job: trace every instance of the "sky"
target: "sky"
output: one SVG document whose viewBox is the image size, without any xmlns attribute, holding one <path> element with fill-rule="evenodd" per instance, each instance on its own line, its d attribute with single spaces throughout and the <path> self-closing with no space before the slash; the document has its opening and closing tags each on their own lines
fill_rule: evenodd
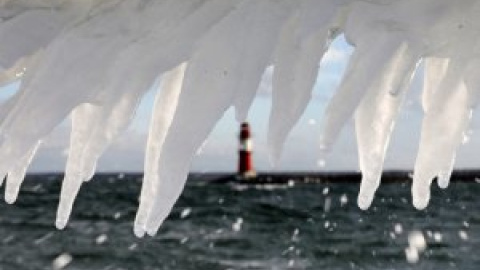
<svg viewBox="0 0 480 270">
<path fill-rule="evenodd" d="M 320 70 L 314 90 L 313 97 L 303 116 L 289 136 L 280 162 L 275 168 L 269 163 L 266 148 L 266 138 L 271 98 L 271 85 L 272 67 L 266 70 L 259 88 L 258 94 L 249 112 L 249 119 L 253 135 L 255 168 L 260 171 L 358 171 L 358 164 L 353 122 L 349 122 L 342 132 L 330 154 L 320 157 L 319 141 L 324 112 L 327 104 L 339 83 L 353 49 L 345 41 L 341 35 L 333 43 L 319 66 Z M 413 170 L 420 133 L 423 112 L 420 103 L 422 82 L 421 73 L 422 67 L 420 64 L 418 75 L 413 80 L 412 85 L 397 121 L 386 158 L 385 169 Z M 155 93 L 151 90 L 143 99 L 134 121 L 129 129 L 115 141 L 100 160 L 97 171 L 104 172 L 112 171 L 135 172 L 143 172 L 143 158 L 151 109 Z M 191 171 L 200 172 L 228 172 L 235 171 L 237 164 L 238 133 L 239 124 L 235 121 L 233 108 L 225 113 L 193 160 Z M 29 168 L 29 172 L 63 171 L 68 151 L 69 131 L 69 120 L 56 128 L 44 142 Z M 456 168 L 478 168 L 480 164 L 475 149 L 479 149 L 480 139 L 473 136 L 480 127 L 480 117 L 475 117 L 476 111 L 464 145 L 458 151 Z M 7 86 L 0 90 L 0 98 L 4 99 L 16 91 L 18 83 Z"/>
</svg>

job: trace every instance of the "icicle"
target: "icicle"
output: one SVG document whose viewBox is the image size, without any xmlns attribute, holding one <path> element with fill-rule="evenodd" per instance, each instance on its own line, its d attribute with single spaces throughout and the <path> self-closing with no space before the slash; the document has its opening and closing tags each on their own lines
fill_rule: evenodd
<svg viewBox="0 0 480 270">
<path fill-rule="evenodd" d="M 137 56 L 138 51 L 151 51 L 152 55 L 140 55 L 145 61 L 139 61 L 137 65 L 140 70 L 144 70 L 156 72 L 164 70 L 169 66 L 164 63 L 174 63 L 178 60 L 170 54 L 169 49 L 174 50 L 177 58 L 182 59 L 186 58 L 198 38 L 202 36 L 203 32 L 207 30 L 238 4 L 240 2 L 234 1 L 229 1 L 220 0 L 207 2 L 203 5 L 188 18 L 172 25 L 176 26 L 175 31 L 169 31 L 165 33 L 160 32 L 153 36 L 155 39 L 146 42 L 142 44 L 141 50 L 132 50 L 132 55 Z M 142 188 L 141 203 L 136 217 L 135 234 L 142 237 L 146 229 L 145 222 L 152 203 L 154 199 L 154 194 L 145 194 L 150 193 L 155 189 L 144 190 L 151 185 L 155 185 L 156 180 L 159 176 L 157 170 L 152 177 L 146 176 Z M 174 110 L 176 102 L 173 102 L 174 97 L 179 94 L 172 89 L 171 96 L 164 97 L 168 91 L 161 94 L 157 98 L 169 103 L 167 108 L 162 105 L 156 105 L 155 113 L 160 113 L 157 111 L 162 111 L 167 114 L 164 119 L 164 123 L 159 123 L 158 129 L 162 129 L 164 133 L 170 124 L 169 116 Z M 173 39 L 186 41 L 179 44 L 170 41 Z M 152 130 L 157 130 L 157 127 L 151 126 L 150 136 L 152 136 Z M 147 173 L 153 172 L 154 168 L 146 169 Z M 152 150 L 151 155 L 161 155 Z M 157 142 L 165 140 L 159 136 Z M 153 73 L 149 76 L 155 76 L 159 73 Z M 158 47 L 166 49 L 164 50 L 157 50 Z M 165 36 L 162 40 L 157 38 Z M 198 101 L 203 100 L 200 97 Z M 155 150 L 159 151 L 160 147 Z M 123 84 L 118 85 L 123 87 Z M 150 153 L 146 155 L 150 156 Z"/>
<path fill-rule="evenodd" d="M 174 25 L 174 29 L 157 28 L 155 34 L 165 37 L 160 39 L 154 36 L 155 40 L 151 40 L 152 36 L 147 36 L 144 40 L 137 42 L 121 54 L 115 64 L 113 69 L 108 73 L 108 77 L 112 79 L 106 88 L 109 95 L 102 95 L 100 103 L 105 104 L 100 119 L 92 129 L 88 143 L 86 143 L 82 160 L 82 170 L 85 180 L 89 180 L 93 176 L 97 160 L 113 139 L 129 125 L 141 96 L 150 88 L 159 72 L 166 70 L 169 66 L 182 59 L 192 45 L 187 46 L 181 50 L 177 50 L 177 60 L 168 52 L 155 50 L 156 48 L 173 45 L 169 36 L 173 34 L 180 35 L 186 35 L 185 30 L 191 31 L 201 27 L 205 27 L 215 19 L 215 15 L 207 20 L 203 19 L 204 22 L 198 22 L 198 17 L 194 20 L 184 20 L 184 16 L 204 12 L 205 7 L 212 7 L 208 5 L 202 5 L 199 9 L 197 1 L 183 2 L 172 0 L 166 2 L 171 8 L 176 7 L 177 13 L 170 15 L 167 8 L 162 11 L 167 13 L 161 16 L 164 23 L 170 23 Z M 227 10 L 231 5 L 223 4 L 218 6 L 219 12 Z M 132 78 L 130 74 L 132 69 L 144 70 Z M 195 40 L 196 35 L 190 35 L 189 39 Z M 145 51 L 153 51 L 146 55 Z M 156 12 L 154 16 L 160 16 Z"/>
<path fill-rule="evenodd" d="M 283 17 L 284 21 L 291 7 L 287 4 L 269 6 L 267 2 L 258 3 L 246 1 L 207 34 L 203 42 L 190 62 L 186 72 L 185 80 L 176 111 L 165 141 L 160 158 L 160 173 L 154 202 L 148 216 L 147 231 L 149 235 L 155 234 L 181 192 L 185 183 L 191 158 L 228 107 L 235 101 L 235 90 L 242 79 L 258 80 L 241 85 L 259 85 L 261 73 L 257 78 L 244 77 L 250 68 L 256 68 L 262 64 L 265 69 L 264 56 L 253 57 L 257 53 L 265 50 L 272 41 L 258 36 L 269 36 L 270 31 L 274 33 Z M 243 27 L 247 21 L 256 22 L 251 27 L 258 27 L 263 31 L 259 33 L 248 28 L 239 28 L 239 24 Z M 206 102 L 203 98 L 206 94 L 212 98 Z M 275 13 L 268 8 L 276 8 Z M 277 21 L 277 24 L 270 24 L 271 21 Z M 260 27 L 262 23 L 266 23 L 265 27 Z"/>
<path fill-rule="evenodd" d="M 68 160 L 64 179 L 63 179 L 59 205 L 58 207 L 57 214 L 56 227 L 62 229 L 65 227 L 68 221 L 74 201 L 77 195 L 83 181 L 82 168 L 82 164 L 80 164 L 82 157 L 84 144 L 88 141 L 90 133 L 90 126 L 94 117 L 99 115 L 101 109 L 97 106 L 87 103 L 85 103 L 74 110 L 72 116 L 72 132 L 70 138 L 70 144 Z"/>
<path fill-rule="evenodd" d="M 404 43 L 399 46 L 397 51 L 391 61 L 381 73 L 377 77 L 378 82 L 373 85 L 366 93 L 355 113 L 355 124 L 357 139 L 360 169 L 362 173 L 362 180 L 358 200 L 358 204 L 361 209 L 366 209 L 370 206 L 380 182 L 386 150 L 389 142 L 390 136 L 394 126 L 394 120 L 398 112 L 408 88 L 419 58 L 409 45 Z M 395 96 L 390 93 L 397 93 Z"/>
<path fill-rule="evenodd" d="M 4 121 L 1 126 L 2 133 L 6 138 L 0 149 L 1 166 L 8 168 L 12 166 L 12 160 L 20 158 L 68 115 L 71 110 L 79 104 L 93 98 L 97 93 L 95 85 L 103 80 L 104 71 L 115 57 L 122 44 L 118 39 L 107 36 L 102 39 L 104 46 L 97 46 L 103 43 L 101 41 L 85 38 L 79 38 L 76 34 L 85 28 L 89 31 L 108 31 L 112 30 L 109 24 L 103 25 L 104 21 L 113 18 L 106 16 L 81 25 L 81 27 L 72 30 L 56 40 L 44 53 L 41 60 L 35 70 L 30 72 L 31 76 L 26 84 L 22 82 L 21 91 L 25 92 L 19 99 Z M 69 90 L 67 91 L 56 91 L 57 88 Z M 98 25 L 102 25 L 102 28 L 93 27 Z M 121 12 L 114 14 L 120 16 Z M 0 171 L 5 171 L 2 167 Z"/>
<path fill-rule="evenodd" d="M 461 144 L 464 132 L 468 125 L 471 115 L 471 109 L 468 103 L 469 95 L 461 76 L 464 70 L 464 61 L 457 59 L 453 59 L 449 61 L 445 76 L 436 78 L 440 81 L 437 85 L 437 89 L 430 89 L 425 92 L 430 94 L 430 101 L 427 105 L 425 111 L 425 115 L 422 126 L 420 145 L 416 162 L 412 190 L 414 206 L 419 209 L 425 208 L 428 204 L 430 197 L 430 185 L 434 177 L 439 176 L 439 186 L 445 188 L 448 184 L 457 147 Z M 429 64 L 426 69 L 428 73 L 433 72 L 428 70 Z M 425 83 L 425 87 L 432 86 Z"/>
<path fill-rule="evenodd" d="M 450 61 L 448 58 L 426 58 L 424 62 L 425 69 L 424 72 L 424 84 L 422 96 L 422 106 L 424 111 L 426 112 L 430 110 L 431 103 L 433 102 L 434 95 L 440 86 L 442 78 L 444 78 L 445 74 L 447 73 L 447 69 Z"/>
<path fill-rule="evenodd" d="M 25 110 L 25 114 L 19 118 L 24 120 L 14 121 L 18 116 L 15 115 L 17 109 L 21 109 L 23 105 L 21 103 L 26 97 L 30 93 L 27 88 L 33 79 L 35 74 L 34 70 L 40 65 L 43 58 L 43 51 L 39 51 L 34 55 L 24 62 L 25 66 L 24 68 L 25 72 L 20 89 L 15 94 L 2 104 L 0 111 L 0 121 L 1 119 L 0 135 L 2 139 L 0 147 L 0 159 L 4 159 L 0 165 L 0 175 L 4 176 L 7 173 L 12 170 L 21 170 L 22 165 L 20 165 L 15 161 L 20 160 L 27 162 L 24 166 L 28 166 L 29 160 L 27 157 L 34 154 L 36 148 L 39 143 L 42 136 L 37 134 L 43 130 L 35 126 L 40 124 L 32 119 L 33 118 L 42 116 L 34 114 L 35 107 L 32 112 Z"/>
<path fill-rule="evenodd" d="M 278 37 L 287 17 L 291 13 L 288 9 L 293 8 L 286 4 L 282 8 L 282 4 L 276 4 L 279 6 L 274 8 L 274 12 L 272 12 L 272 6 L 258 3 L 254 3 L 256 12 L 250 12 L 251 19 L 244 22 L 242 28 L 243 42 L 251 43 L 248 50 L 239 53 L 245 56 L 238 58 L 238 69 L 237 74 L 225 74 L 225 76 L 233 76 L 238 83 L 230 86 L 235 94 L 234 104 L 236 112 L 236 121 L 241 122 L 246 120 L 249 108 L 252 103 L 258 88 L 263 72 L 269 64 L 273 55 L 274 48 L 277 42 L 282 44 L 282 40 L 279 41 Z M 242 78 L 235 78 L 237 76 Z"/>
<path fill-rule="evenodd" d="M 64 227 L 72 208 L 73 202 L 83 181 L 87 181 L 91 179 L 94 173 L 97 160 L 115 137 L 128 126 L 137 106 L 139 97 L 137 92 L 132 91 L 122 96 L 111 98 L 115 103 L 105 107 L 101 107 L 85 104 L 77 108 L 72 115 L 72 131 L 69 154 L 65 176 L 63 183 L 57 216 L 57 223 L 60 228 Z"/>
<path fill-rule="evenodd" d="M 129 4 L 111 6 L 107 17 L 101 12 L 66 32 L 52 44 L 43 55 L 42 60 L 33 72 L 27 84 L 22 82 L 22 90 L 26 91 L 19 99 L 2 124 L 2 132 L 8 140 L 3 143 L 9 147 L 0 148 L 1 158 L 6 156 L 10 159 L 19 158 L 41 138 L 47 134 L 54 126 L 61 122 L 66 115 L 75 107 L 81 103 L 94 100 L 99 96 L 97 89 L 105 78 L 105 73 L 116 58 L 118 54 L 129 41 L 131 37 L 122 32 L 117 32 L 116 25 L 105 21 L 114 22 L 120 21 L 124 24 L 128 24 L 123 7 Z M 87 33 L 103 33 L 108 33 L 97 39 Z M 68 89 L 68 91 L 55 91 L 56 88 Z M 9 163 L 1 164 L 7 168 L 11 166 Z M 83 36 L 78 34 L 83 32 L 88 35 Z M 19 120 L 24 118 L 32 121 Z M 41 117 L 43 121 L 36 120 Z M 50 109 L 56 107 L 55 111 Z"/>
<path fill-rule="evenodd" d="M 14 203 L 16 201 L 19 191 L 21 185 L 25 177 L 27 169 L 31 162 L 40 144 L 41 143 L 37 143 L 23 158 L 19 160 L 15 167 L 7 174 L 7 182 L 5 192 L 5 201 L 10 204 Z"/>
<path fill-rule="evenodd" d="M 146 149 L 144 175 L 140 198 L 141 207 L 139 209 L 135 220 L 134 231 L 137 237 L 142 237 L 146 230 L 146 224 L 148 215 L 148 211 L 151 207 L 154 198 L 156 186 L 159 179 L 159 162 L 161 150 L 169 127 L 173 117 L 182 85 L 184 74 L 187 64 L 183 63 L 178 67 L 163 76 L 160 90 L 157 94 L 152 115 L 149 134 Z"/>
<path fill-rule="evenodd" d="M 33 158 L 41 141 L 37 140 L 32 142 L 32 148 L 26 151 L 16 162 L 12 159 L 9 159 L 13 163 L 0 165 L 0 186 L 2 185 L 6 174 L 8 174 L 8 183 L 5 197 L 8 203 L 12 203 L 15 201 L 18 194 L 19 187 L 23 181 L 26 171 L 30 163 Z M 25 93 L 25 89 L 20 89 L 11 97 L 0 105 L 0 123 L 3 123 L 7 118 L 12 110 L 18 103 Z M 42 52 L 41 51 L 30 57 L 23 59 L 16 64 L 22 67 L 22 77 L 26 69 L 35 68 L 37 67 L 42 56 Z M 32 77 L 31 72 L 27 72 L 27 74 L 24 78 L 24 82 L 28 83 Z M 8 78 L 8 74 L 7 76 L 3 78 Z"/>
<path fill-rule="evenodd" d="M 366 38 L 365 42 L 358 44 L 348 66 L 347 70 L 337 91 L 330 101 L 326 110 L 322 137 L 321 142 L 321 148 L 329 150 L 346 122 L 350 117 L 361 101 L 366 92 L 372 85 L 387 63 L 393 58 L 401 42 L 395 37 L 386 36 L 375 39 Z"/>
<path fill-rule="evenodd" d="M 303 113 L 311 98 L 313 87 L 317 77 L 319 62 L 330 42 L 336 36 L 332 36 L 333 21 L 337 13 L 336 4 L 328 3 L 321 5 L 312 1 L 303 1 L 302 9 L 291 18 L 289 23 L 284 29 L 276 53 L 274 61 L 275 66 L 273 80 L 272 105 L 269 122 L 268 140 L 270 159 L 273 164 L 277 163 L 280 157 L 284 143 L 288 134 Z"/>
<path fill-rule="evenodd" d="M 158 73 L 188 55 L 195 41 L 202 33 L 202 28 L 207 28 L 226 12 L 233 8 L 232 2 L 226 1 L 211 1 L 199 7 L 190 4 L 182 6 L 186 14 L 191 13 L 189 18 L 185 20 L 180 12 L 171 17 L 164 18 L 165 21 L 172 24 L 172 29 L 162 27 L 155 31 L 155 36 L 149 36 L 133 45 L 121 54 L 109 76 L 113 79 L 106 88 L 113 96 L 100 96 L 105 101 L 110 103 L 112 99 L 119 99 L 114 96 L 124 93 L 125 97 L 119 101 L 117 107 L 103 109 L 105 113 L 113 109 L 113 114 L 105 114 L 97 124 L 98 128 L 87 133 L 91 134 L 81 157 L 80 167 L 77 172 L 67 175 L 61 192 L 76 194 L 81 183 L 78 179 L 90 180 L 95 169 L 96 161 L 113 137 L 127 125 L 133 113 L 139 95 L 151 85 Z M 59 207 L 58 214 L 59 226 L 64 226 L 74 201 L 66 194 Z M 174 34 L 185 40 L 191 40 L 191 42 L 185 42 L 181 47 L 171 40 Z M 132 79 L 129 75 L 132 69 L 145 71 Z M 160 48 L 175 47 L 175 54 L 168 50 L 157 50 Z M 205 18 L 203 14 L 208 11 L 212 12 L 212 16 Z M 173 3 L 184 4 L 177 1 L 170 1 Z M 146 54 L 149 50 L 153 54 Z M 76 159 L 72 159 L 74 165 Z M 70 181 L 74 186 L 70 187 Z"/>
<path fill-rule="evenodd" d="M 125 131 L 133 118 L 141 97 L 144 93 L 140 93 L 131 91 L 130 95 L 121 96 L 119 100 L 111 107 L 104 108 L 103 112 L 103 116 L 99 122 L 97 127 L 92 127 L 94 130 L 88 143 L 84 147 L 83 155 L 81 164 L 83 164 L 81 171 L 83 174 L 83 180 L 88 181 L 93 177 L 96 167 L 96 163 L 105 150 L 119 134 Z"/>
</svg>

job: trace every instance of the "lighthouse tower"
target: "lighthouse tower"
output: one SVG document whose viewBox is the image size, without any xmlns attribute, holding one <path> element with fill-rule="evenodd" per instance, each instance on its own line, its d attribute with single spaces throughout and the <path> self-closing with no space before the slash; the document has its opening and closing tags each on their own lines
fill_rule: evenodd
<svg viewBox="0 0 480 270">
<path fill-rule="evenodd" d="M 248 122 L 244 122 L 241 124 L 241 128 L 239 136 L 239 149 L 238 170 L 237 177 L 240 179 L 251 179 L 256 177 L 256 173 L 253 167 L 252 152 L 252 145 L 250 128 Z"/>
</svg>

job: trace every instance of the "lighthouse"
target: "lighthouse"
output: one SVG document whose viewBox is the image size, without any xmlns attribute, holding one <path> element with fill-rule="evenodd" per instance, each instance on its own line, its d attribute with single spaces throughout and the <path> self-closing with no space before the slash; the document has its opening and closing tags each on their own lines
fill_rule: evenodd
<svg viewBox="0 0 480 270">
<path fill-rule="evenodd" d="M 237 177 L 242 180 L 251 179 L 256 177 L 256 173 L 253 167 L 252 152 L 252 144 L 250 128 L 249 124 L 246 122 L 242 122 L 239 137 L 239 149 L 238 170 Z"/>
</svg>

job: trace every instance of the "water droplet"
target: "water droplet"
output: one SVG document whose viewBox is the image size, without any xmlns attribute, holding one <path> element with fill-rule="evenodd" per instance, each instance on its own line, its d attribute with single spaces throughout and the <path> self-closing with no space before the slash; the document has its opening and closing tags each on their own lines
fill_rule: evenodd
<svg viewBox="0 0 480 270">
<path fill-rule="evenodd" d="M 63 269 L 69 264 L 70 264 L 73 259 L 73 258 L 70 254 L 66 253 L 63 253 L 54 259 L 52 263 L 52 267 L 54 270 L 58 270 Z"/>
<path fill-rule="evenodd" d="M 233 224 L 232 225 L 232 230 L 236 232 L 237 232 L 241 231 L 243 223 L 243 218 L 237 218 L 236 222 Z"/>
<path fill-rule="evenodd" d="M 421 231 L 411 231 L 408 236 L 408 240 L 410 247 L 412 247 L 416 249 L 421 252 L 425 250 L 427 246 L 427 244 L 423 234 Z"/>
<path fill-rule="evenodd" d="M 469 237 L 468 236 L 467 232 L 463 230 L 460 230 L 458 233 L 459 237 L 463 240 L 465 241 L 468 240 Z"/>
<path fill-rule="evenodd" d="M 191 214 L 191 208 L 187 208 L 183 209 L 180 215 L 180 218 L 183 219 L 187 217 Z"/>
<path fill-rule="evenodd" d="M 402 234 L 403 232 L 403 228 L 401 224 L 399 223 L 398 223 L 394 225 L 394 230 L 396 234 Z"/>
<path fill-rule="evenodd" d="M 102 234 L 98 236 L 95 241 L 97 245 L 100 245 L 106 242 L 108 238 L 108 236 L 104 234 Z"/>
<path fill-rule="evenodd" d="M 345 194 L 343 194 L 340 198 L 340 203 L 342 207 L 348 203 L 348 196 Z"/>
<path fill-rule="evenodd" d="M 405 249 L 406 260 L 410 263 L 413 264 L 418 262 L 419 260 L 419 255 L 418 250 L 412 247 L 409 247 Z"/>
</svg>

